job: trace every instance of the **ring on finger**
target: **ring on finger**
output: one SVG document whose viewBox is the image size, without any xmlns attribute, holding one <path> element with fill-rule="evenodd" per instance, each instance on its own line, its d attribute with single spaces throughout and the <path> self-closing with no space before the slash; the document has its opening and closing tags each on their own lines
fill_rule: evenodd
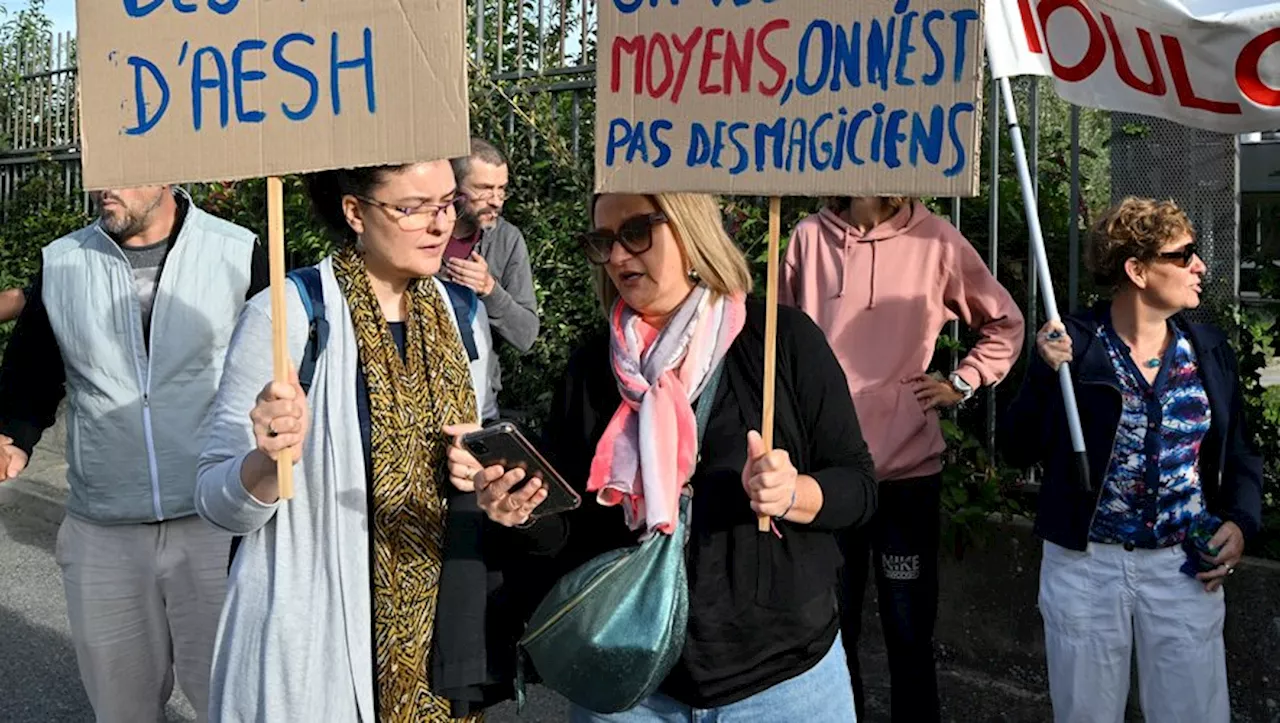
<svg viewBox="0 0 1280 723">
<path fill-rule="evenodd" d="M 267 426 L 267 436 L 273 438 L 277 437 L 278 433 L 273 426 L 273 422 L 269 422 Z"/>
</svg>

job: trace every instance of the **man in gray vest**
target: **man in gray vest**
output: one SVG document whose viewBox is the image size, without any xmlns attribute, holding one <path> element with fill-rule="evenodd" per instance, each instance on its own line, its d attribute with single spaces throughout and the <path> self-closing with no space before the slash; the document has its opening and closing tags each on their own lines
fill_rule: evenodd
<svg viewBox="0 0 1280 723">
<path fill-rule="evenodd" d="M 58 534 L 56 557 L 62 570 L 71 630 L 81 676 L 99 723 L 130 723 L 161 720 L 176 677 L 202 722 L 206 720 L 212 646 L 225 593 L 229 537 L 196 516 L 193 500 L 204 418 L 219 383 L 225 352 L 243 302 L 269 283 L 266 251 L 252 232 L 202 212 L 184 191 L 163 186 L 97 192 L 98 222 L 44 247 L 40 272 L 32 285 L 0 368 L 0 481 L 22 473 L 43 431 L 54 424 L 60 402 L 66 395 L 68 510 Z"/>
<path fill-rule="evenodd" d="M 501 216 L 509 182 L 507 159 L 493 145 L 481 139 L 472 138 L 470 156 L 453 159 L 452 164 L 461 192 L 467 196 L 467 210 L 457 220 L 442 272 L 444 278 L 473 289 L 484 303 L 492 331 L 522 353 L 528 352 L 536 341 L 540 325 L 529 256 L 525 240 L 520 230 Z M 501 368 L 495 363 L 491 387 L 495 398 L 501 387 Z"/>
</svg>

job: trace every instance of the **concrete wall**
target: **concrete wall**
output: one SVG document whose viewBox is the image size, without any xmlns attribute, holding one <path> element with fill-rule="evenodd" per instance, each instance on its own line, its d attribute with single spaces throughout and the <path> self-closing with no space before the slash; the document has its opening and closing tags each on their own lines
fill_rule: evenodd
<svg viewBox="0 0 1280 723">
<path fill-rule="evenodd" d="M 1037 605 L 1038 577 L 1042 542 L 1031 533 L 1030 522 L 1000 523 L 983 548 L 966 550 L 963 561 L 948 552 L 943 552 L 941 576 L 942 590 L 937 635 L 944 659 L 1026 689 L 1047 691 L 1043 628 Z M 1227 587 L 1227 617 L 1225 630 L 1234 722 L 1239 723 L 1275 723 L 1280 720 L 1280 563 L 1247 557 Z M 1134 674 L 1131 704 L 1137 688 Z"/>
</svg>

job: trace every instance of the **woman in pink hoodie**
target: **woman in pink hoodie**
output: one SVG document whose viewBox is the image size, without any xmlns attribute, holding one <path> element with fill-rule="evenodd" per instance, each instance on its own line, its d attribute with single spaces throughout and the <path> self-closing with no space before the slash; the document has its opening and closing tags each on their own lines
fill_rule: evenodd
<svg viewBox="0 0 1280 723">
<path fill-rule="evenodd" d="M 856 652 L 869 558 L 874 558 L 880 610 L 890 665 L 893 720 L 923 723 L 940 719 L 932 641 L 937 609 L 940 520 L 940 476 L 945 445 L 939 422 L 939 409 L 961 404 L 979 388 L 1001 382 L 1019 356 L 1025 321 L 1013 298 L 994 278 L 975 249 L 951 224 L 931 213 L 920 201 L 902 197 L 833 198 L 822 211 L 805 219 L 794 230 L 782 269 L 781 302 L 802 309 L 822 327 L 845 373 L 880 484 L 879 510 L 873 523 L 846 536 L 842 626 L 860 720 L 865 704 Z M 981 337 L 945 382 L 928 374 L 938 337 L 946 322 L 958 318 Z"/>
</svg>

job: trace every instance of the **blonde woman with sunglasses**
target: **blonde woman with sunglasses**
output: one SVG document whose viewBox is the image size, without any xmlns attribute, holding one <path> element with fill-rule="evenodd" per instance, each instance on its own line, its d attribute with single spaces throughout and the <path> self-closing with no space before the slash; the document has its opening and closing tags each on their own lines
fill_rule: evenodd
<svg viewBox="0 0 1280 723">
<path fill-rule="evenodd" d="M 593 200 L 593 228 L 581 240 L 609 328 L 573 354 L 552 406 L 542 452 L 585 499 L 579 510 L 530 518 L 548 494 L 537 478 L 516 489 L 521 470 L 481 469 L 474 457 L 457 445 L 449 454 L 454 485 L 476 493 L 490 519 L 507 527 L 519 546 L 543 558 L 546 584 L 595 556 L 635 545 L 642 534 L 674 534 L 679 497 L 686 484 L 693 490 L 687 547 L 688 617 L 681 654 L 655 691 L 629 710 L 602 714 L 574 704 L 569 715 L 573 723 L 659 723 L 695 720 L 768 720 L 853 721 L 855 714 L 839 627 L 836 593 L 840 557 L 836 534 L 869 520 L 876 507 L 873 467 L 840 366 L 818 327 L 798 310 L 779 308 L 776 433 L 775 449 L 766 449 L 758 432 L 762 413 L 765 307 L 750 297 L 751 279 L 746 259 L 724 230 L 717 200 L 704 194 L 665 193 L 656 195 L 604 194 Z M 758 514 L 770 520 L 771 532 L 758 531 Z M 701 436 L 694 406 L 705 410 Z"/>
</svg>

